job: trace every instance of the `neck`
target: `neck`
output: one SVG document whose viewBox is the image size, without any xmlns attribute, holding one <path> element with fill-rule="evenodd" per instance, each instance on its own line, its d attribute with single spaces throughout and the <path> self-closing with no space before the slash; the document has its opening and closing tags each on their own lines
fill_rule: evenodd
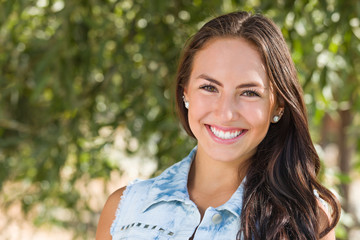
<svg viewBox="0 0 360 240">
<path fill-rule="evenodd" d="M 235 191 L 236 191 L 246 174 L 248 161 L 239 163 L 240 162 L 232 161 L 228 162 L 220 161 L 204 156 L 201 152 L 198 151 L 190 169 L 188 180 L 188 189 L 190 198 L 198 207 L 201 217 L 202 218 L 207 208 L 210 206 L 215 208 L 222 205 L 229 200 Z"/>
<path fill-rule="evenodd" d="M 209 194 L 227 192 L 234 193 L 244 178 L 245 177 L 248 165 L 248 161 L 239 163 L 235 161 L 227 162 L 215 160 L 205 155 L 198 151 L 194 160 L 190 170 L 188 182 L 188 187 L 194 189 L 199 189 L 203 192 Z"/>
</svg>

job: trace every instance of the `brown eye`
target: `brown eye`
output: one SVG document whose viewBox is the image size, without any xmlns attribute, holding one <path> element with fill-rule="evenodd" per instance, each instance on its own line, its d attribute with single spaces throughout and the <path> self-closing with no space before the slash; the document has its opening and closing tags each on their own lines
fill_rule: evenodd
<svg viewBox="0 0 360 240">
<path fill-rule="evenodd" d="M 252 97 L 256 97 L 260 96 L 256 91 L 252 90 L 248 90 L 244 91 L 241 95 L 243 96 Z"/>
<path fill-rule="evenodd" d="M 213 92 L 217 92 L 217 90 L 214 86 L 210 85 L 203 85 L 205 86 L 201 86 L 200 88 L 206 90 L 204 91 Z"/>
</svg>

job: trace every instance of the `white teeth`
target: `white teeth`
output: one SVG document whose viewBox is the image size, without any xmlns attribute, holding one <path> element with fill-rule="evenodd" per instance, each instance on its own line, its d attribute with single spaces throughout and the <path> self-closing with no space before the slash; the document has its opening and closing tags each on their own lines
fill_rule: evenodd
<svg viewBox="0 0 360 240">
<path fill-rule="evenodd" d="M 211 126 L 210 125 L 210 129 L 215 136 L 222 139 L 231 139 L 236 137 L 240 135 L 243 131 L 244 130 L 238 131 L 234 131 L 230 132 L 230 131 L 225 132 L 221 130 L 215 128 Z"/>
</svg>

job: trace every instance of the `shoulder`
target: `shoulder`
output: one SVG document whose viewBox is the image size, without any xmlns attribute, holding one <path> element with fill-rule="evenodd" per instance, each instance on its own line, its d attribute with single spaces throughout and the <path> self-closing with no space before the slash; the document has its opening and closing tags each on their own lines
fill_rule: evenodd
<svg viewBox="0 0 360 240">
<path fill-rule="evenodd" d="M 318 220 L 319 224 L 319 228 L 320 232 L 323 232 L 329 225 L 332 220 L 331 214 L 329 212 L 328 208 L 325 204 L 322 199 L 317 199 L 318 207 L 319 211 Z M 324 236 L 319 240 L 335 240 L 335 232 L 334 227 L 332 230 L 328 232 L 325 236 Z"/>
<path fill-rule="evenodd" d="M 116 229 L 116 225 L 120 224 L 124 218 L 132 216 L 148 202 L 151 197 L 161 195 L 163 197 L 162 190 L 166 184 L 170 182 L 174 185 L 178 185 L 178 181 L 175 181 L 174 176 L 179 176 L 181 171 L 186 173 L 182 174 L 187 176 L 187 167 L 190 163 L 190 161 L 181 161 L 166 169 L 166 170 L 157 177 L 145 180 L 137 180 L 125 187 L 119 189 L 110 195 L 105 204 L 99 219 L 96 236 L 96 240 L 105 239 L 103 240 L 111 239 L 111 230 Z M 189 162 L 189 164 L 185 163 Z"/>
<path fill-rule="evenodd" d="M 120 188 L 111 194 L 108 198 L 101 213 L 98 224 L 96 234 L 96 240 L 104 240 L 111 239 L 110 230 L 112 223 L 115 218 L 116 211 L 120 200 L 122 196 L 124 191 L 126 190 L 126 186 L 121 188 Z"/>
<path fill-rule="evenodd" d="M 118 214 L 117 211 L 121 210 L 124 211 L 123 207 L 132 207 L 128 204 L 124 204 L 127 206 L 123 206 L 124 197 L 126 196 L 126 202 L 130 202 L 134 199 L 146 198 L 146 193 L 149 189 L 154 180 L 155 179 L 142 180 L 144 181 L 136 180 L 127 186 L 118 189 L 111 194 L 108 198 L 104 206 L 100 216 L 97 228 L 96 235 L 96 240 L 103 240 L 112 239 L 110 232 L 111 227 Z M 121 209 L 118 208 L 121 200 Z M 131 190 L 135 187 L 135 191 Z"/>
</svg>

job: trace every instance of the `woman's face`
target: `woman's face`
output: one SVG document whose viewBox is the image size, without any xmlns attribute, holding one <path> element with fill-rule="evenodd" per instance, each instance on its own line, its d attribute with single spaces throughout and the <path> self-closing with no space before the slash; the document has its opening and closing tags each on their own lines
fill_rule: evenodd
<svg viewBox="0 0 360 240">
<path fill-rule="evenodd" d="M 237 161 L 241 162 L 248 159 L 256 152 L 256 148 L 266 135 L 273 116 L 279 113 L 280 109 L 275 107 L 275 96 L 270 88 L 265 69 L 260 56 L 253 45 L 240 38 L 217 38 L 209 41 L 204 48 L 196 53 L 189 81 L 184 91 L 185 99 L 189 102 L 188 119 L 190 127 L 198 142 L 197 157 L 203 157 L 221 161 Z"/>
</svg>

